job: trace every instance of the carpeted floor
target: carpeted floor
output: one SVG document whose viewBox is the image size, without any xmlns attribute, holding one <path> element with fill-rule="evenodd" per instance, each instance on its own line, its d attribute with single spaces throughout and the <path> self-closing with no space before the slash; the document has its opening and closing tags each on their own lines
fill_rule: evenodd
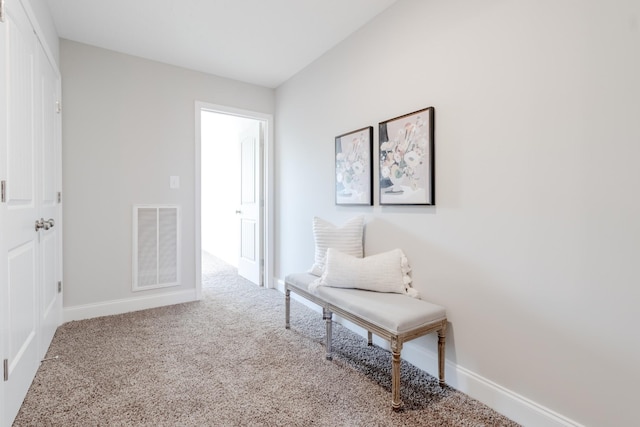
<svg viewBox="0 0 640 427">
<path fill-rule="evenodd" d="M 203 260 L 203 301 L 119 315 L 66 323 L 58 329 L 46 358 L 60 357 L 43 361 L 13 426 L 513 426 L 517 425 L 484 405 L 448 387 L 441 389 L 436 379 L 407 363 L 402 363 L 402 397 L 406 407 L 400 412 L 392 412 L 390 405 L 390 353 L 377 347 L 367 347 L 366 340 L 339 325 L 334 328 L 334 361 L 325 361 L 323 343 L 324 326 L 321 315 L 292 300 L 291 330 L 284 329 L 284 296 L 277 291 L 260 288 L 237 276 L 235 269 L 208 256 Z"/>
</svg>

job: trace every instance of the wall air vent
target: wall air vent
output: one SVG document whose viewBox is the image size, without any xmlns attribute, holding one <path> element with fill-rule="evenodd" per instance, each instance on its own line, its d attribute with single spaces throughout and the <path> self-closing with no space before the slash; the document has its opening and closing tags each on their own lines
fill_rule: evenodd
<svg viewBox="0 0 640 427">
<path fill-rule="evenodd" d="M 138 291 L 180 285 L 180 260 L 180 211 L 178 206 L 172 205 L 136 205 L 133 209 L 133 291 Z"/>
</svg>

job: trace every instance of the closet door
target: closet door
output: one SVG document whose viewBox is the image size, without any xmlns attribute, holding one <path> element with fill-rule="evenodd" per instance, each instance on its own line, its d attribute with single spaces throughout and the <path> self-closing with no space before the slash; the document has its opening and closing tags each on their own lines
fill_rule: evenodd
<svg viewBox="0 0 640 427">
<path fill-rule="evenodd" d="M 0 198 L 0 362 L 2 362 L 6 356 L 5 348 L 7 345 L 7 323 L 6 314 L 8 310 L 7 298 L 8 292 L 7 283 L 6 279 L 8 274 L 7 270 L 5 237 L 6 219 L 6 207 L 4 201 Z M 7 38 L 6 23 L 0 20 L 0 181 L 4 181 L 6 177 L 7 131 L 6 110 L 6 70 Z M 5 405 L 5 383 L 3 377 L 0 375 L 0 426 L 10 425 L 7 420 Z M 0 365 L 0 370 L 4 369 L 3 365 Z"/>
<path fill-rule="evenodd" d="M 41 100 L 37 94 L 41 92 L 36 73 L 36 55 L 38 42 L 25 11 L 18 0 L 5 0 L 5 22 L 1 23 L 5 36 L 5 65 L 2 76 L 6 98 L 6 132 L 3 136 L 5 140 L 1 159 L 4 176 L 0 178 L 6 182 L 4 200 L 0 207 L 3 211 L 2 238 L 0 261 L 4 275 L 1 280 L 1 291 L 4 343 L 2 351 L 4 382 L 3 417 L 1 421 L 3 425 L 10 425 L 18 411 L 38 368 L 43 349 L 42 332 L 42 306 L 43 302 L 41 286 L 43 270 L 42 241 L 48 240 L 41 222 L 37 223 L 41 216 L 41 181 L 39 169 L 43 166 L 42 150 L 44 146 L 39 128 L 42 124 L 38 113 Z"/>
<path fill-rule="evenodd" d="M 58 284 L 61 280 L 61 251 L 62 225 L 58 195 L 61 180 L 60 171 L 61 160 L 60 131 L 59 79 L 55 70 L 48 59 L 39 41 L 36 46 L 36 99 L 35 108 L 36 164 L 36 203 L 39 211 L 38 217 L 47 223 L 39 232 L 39 292 L 40 302 L 38 310 L 40 317 L 40 356 L 44 355 L 62 318 L 62 294 Z"/>
</svg>

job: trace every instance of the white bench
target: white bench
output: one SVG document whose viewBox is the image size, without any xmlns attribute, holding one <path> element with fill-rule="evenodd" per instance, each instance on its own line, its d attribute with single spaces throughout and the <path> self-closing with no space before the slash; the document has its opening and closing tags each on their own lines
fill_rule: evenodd
<svg viewBox="0 0 640 427">
<path fill-rule="evenodd" d="M 332 317 L 334 313 L 368 330 L 368 344 L 372 346 L 372 333 L 389 341 L 392 354 L 392 408 L 397 411 L 402 405 L 400 394 L 400 362 L 403 343 L 433 332 L 438 333 L 438 361 L 440 386 L 444 385 L 445 339 L 447 322 L 445 309 L 438 305 L 400 294 L 375 292 L 362 290 L 335 288 L 320 286 L 313 293 L 309 291 L 309 286 L 317 277 L 307 273 L 289 274 L 285 279 L 285 308 L 286 328 L 290 329 L 290 292 L 292 291 L 323 308 L 323 318 L 326 322 L 326 360 L 332 360 Z"/>
</svg>

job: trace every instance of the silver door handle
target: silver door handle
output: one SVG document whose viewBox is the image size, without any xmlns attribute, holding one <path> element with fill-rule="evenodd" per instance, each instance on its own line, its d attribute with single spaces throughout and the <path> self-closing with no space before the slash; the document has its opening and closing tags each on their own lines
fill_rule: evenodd
<svg viewBox="0 0 640 427">
<path fill-rule="evenodd" d="M 55 223 L 54 219 L 50 218 L 50 219 L 45 221 L 42 217 L 40 220 L 36 220 L 35 223 L 35 230 L 36 232 L 40 230 L 41 229 L 48 230 L 53 227 L 54 227 Z"/>
<path fill-rule="evenodd" d="M 236 214 L 240 214 L 243 212 L 240 210 L 236 210 L 235 212 Z"/>
</svg>

